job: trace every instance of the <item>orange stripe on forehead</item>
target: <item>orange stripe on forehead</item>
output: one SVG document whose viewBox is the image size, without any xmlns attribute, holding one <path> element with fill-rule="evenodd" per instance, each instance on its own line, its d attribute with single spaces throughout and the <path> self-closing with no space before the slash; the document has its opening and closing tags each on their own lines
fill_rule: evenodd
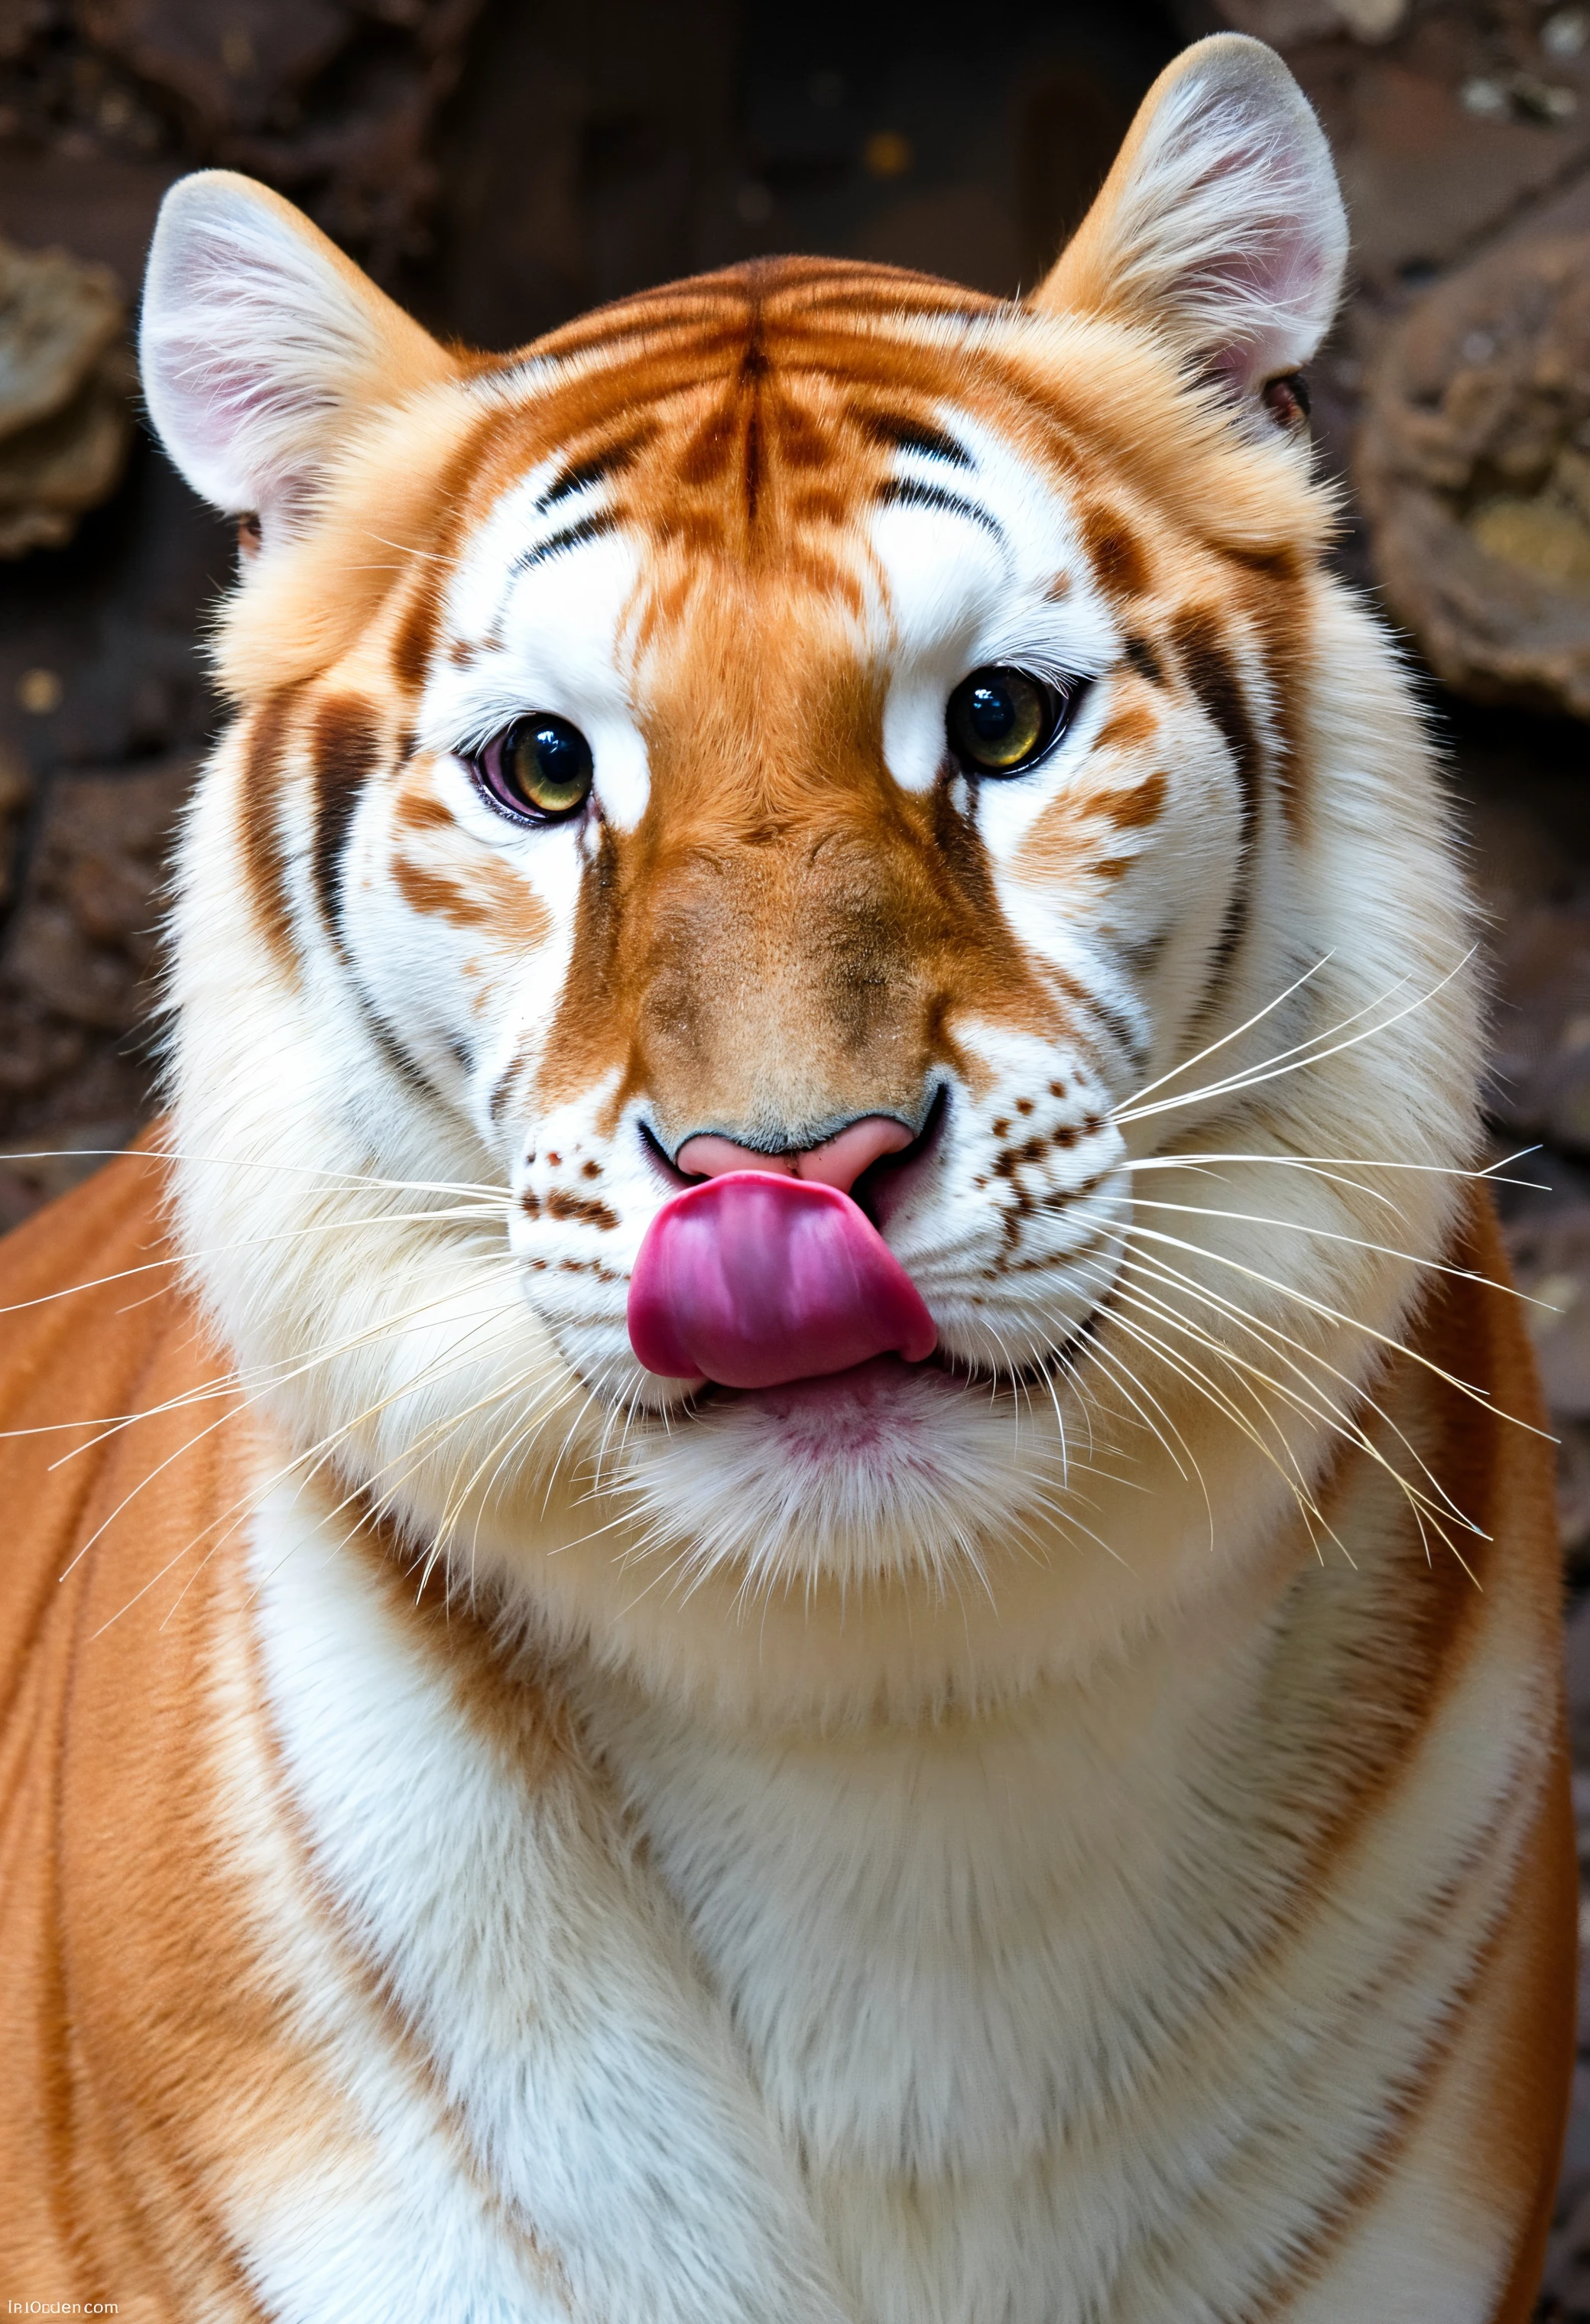
<svg viewBox="0 0 1590 2324">
<path fill-rule="evenodd" d="M 792 556 L 813 587 L 840 592 L 859 611 L 865 593 L 832 551 L 790 544 L 788 533 L 840 532 L 868 505 L 894 448 L 965 466 L 968 455 L 934 413 L 975 380 L 960 349 L 923 333 L 924 319 L 977 318 L 995 308 L 940 283 L 886 270 L 804 262 L 757 266 L 638 298 L 558 333 L 526 354 L 555 362 L 548 376 L 498 374 L 514 401 L 501 409 L 494 433 L 456 460 L 452 503 L 474 522 L 530 468 L 549 456 L 559 463 L 538 509 L 620 477 L 622 499 L 574 520 L 528 552 L 538 563 L 620 523 L 694 560 L 721 554 L 790 572 Z M 417 583 L 394 649 L 399 678 L 416 686 L 434 649 L 439 584 Z"/>
<path fill-rule="evenodd" d="M 981 318 L 997 310 L 997 300 L 932 277 L 868 263 L 795 258 L 759 261 L 633 295 L 562 327 L 523 350 L 523 357 L 569 361 L 630 347 L 638 341 L 656 345 L 685 335 L 700 337 L 743 324 L 751 314 L 783 326 L 805 316 L 876 318 Z"/>
<path fill-rule="evenodd" d="M 1150 586 L 1149 527 L 1161 525 L 1155 492 L 1168 453 L 1151 474 L 1135 456 L 1122 463 L 1117 429 L 1088 363 L 1036 364 L 1034 349 L 1065 346 L 1063 334 L 931 279 L 870 266 L 783 260 L 758 263 L 637 296 L 552 334 L 516 360 L 534 366 L 518 374 L 481 364 L 506 399 L 455 466 L 452 534 L 474 524 L 537 465 L 556 464 L 537 506 L 542 515 L 572 502 L 569 521 L 526 547 L 524 564 L 541 564 L 621 527 L 648 546 L 624 630 L 630 650 L 646 655 L 729 567 L 837 601 L 861 616 L 878 576 L 866 571 L 859 522 L 880 492 L 988 521 L 954 482 L 970 463 L 954 414 L 1000 434 L 1039 474 L 1099 476 L 1105 490 L 1081 493 L 1081 526 L 1091 564 L 1112 597 L 1142 596 Z M 443 549 L 428 579 L 416 582 L 393 650 L 399 678 L 415 687 L 436 650 Z M 1161 381 L 1165 423 L 1207 466 L 1215 433 Z M 1153 385 L 1153 364 L 1128 348 L 1119 391 L 1135 364 Z M 577 495 L 607 487 L 600 505 L 579 507 Z M 900 454 L 922 463 L 905 476 L 894 466 Z M 1185 540 L 1185 522 L 1171 509 L 1165 521 Z M 1148 675 L 1153 652 L 1141 645 L 1137 667 Z"/>
<path fill-rule="evenodd" d="M 575 473 L 589 456 L 573 439 L 640 410 L 651 416 L 674 398 L 694 401 L 697 425 L 709 415 L 701 400 L 715 385 L 744 391 L 776 374 L 786 384 L 803 374 L 897 389 L 914 404 L 942 395 L 966 367 L 956 348 L 924 338 L 919 325 L 929 318 L 979 318 L 996 305 L 933 281 L 888 270 L 803 262 L 764 263 L 629 300 L 551 335 L 517 360 L 554 360 L 568 368 L 529 384 L 536 409 L 547 422 L 546 439 L 567 447 L 566 467 Z M 785 458 L 820 466 L 830 455 L 825 438 L 807 432 L 807 410 L 798 406 L 783 414 Z M 922 410 L 897 420 L 897 441 L 945 456 L 964 457 Z M 889 430 L 881 414 L 870 425 L 881 439 Z"/>
</svg>

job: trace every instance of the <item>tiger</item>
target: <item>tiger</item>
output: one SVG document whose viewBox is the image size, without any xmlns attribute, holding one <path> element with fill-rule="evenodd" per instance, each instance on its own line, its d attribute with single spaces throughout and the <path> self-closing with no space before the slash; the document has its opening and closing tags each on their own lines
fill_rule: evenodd
<svg viewBox="0 0 1590 2324">
<path fill-rule="evenodd" d="M 625 298 L 506 356 L 441 346 L 276 193 L 225 171 L 180 180 L 160 212 L 141 316 L 142 389 L 166 454 L 240 538 L 212 649 L 228 719 L 181 827 L 170 904 L 165 1113 L 143 1141 L 10 1237 L 0 1255 L 5 1499 L 4 2291 L 157 2319 L 391 2324 L 1521 2324 L 1539 2279 L 1572 2062 L 1576 1914 L 1549 1444 L 1518 1300 L 1508 1286 L 1477 1104 L 1484 999 L 1457 841 L 1402 650 L 1331 562 L 1338 506 L 1310 451 L 1306 369 L 1333 320 L 1348 236 L 1324 134 L 1274 52 L 1226 33 L 1187 47 L 1153 87 L 1087 217 L 1029 296 L 1006 300 L 870 263 L 771 257 Z"/>
</svg>

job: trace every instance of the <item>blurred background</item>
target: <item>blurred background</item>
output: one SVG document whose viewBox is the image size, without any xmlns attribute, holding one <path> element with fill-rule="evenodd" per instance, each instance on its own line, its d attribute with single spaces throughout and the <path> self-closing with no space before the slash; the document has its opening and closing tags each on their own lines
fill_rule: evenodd
<svg viewBox="0 0 1590 2324">
<path fill-rule="evenodd" d="M 14 1223 L 133 1134 L 152 1109 L 155 1061 L 148 1023 L 161 872 L 172 824 L 216 721 L 200 655 L 206 610 L 231 574 L 233 540 L 167 467 L 141 427 L 127 333 L 156 206 L 175 176 L 206 163 L 246 170 L 291 197 L 433 328 L 492 348 L 515 346 L 600 300 L 759 253 L 814 250 L 894 261 L 1007 294 L 1034 283 L 1086 208 L 1149 81 L 1187 40 L 1228 25 L 1282 50 L 1332 138 L 1354 226 L 1352 295 L 1313 374 L 1315 437 L 1346 494 L 1339 566 L 1388 609 L 1420 671 L 1484 908 L 1496 994 L 1488 1109 L 1498 1153 L 1540 1146 L 1503 1205 L 1558 1425 L 1582 1853 L 1590 1853 L 1590 8 L 1570 0 L 0 0 L 0 1227 Z M 1586 2054 L 1540 2318 L 1590 2319 L 1590 2051 Z"/>
</svg>

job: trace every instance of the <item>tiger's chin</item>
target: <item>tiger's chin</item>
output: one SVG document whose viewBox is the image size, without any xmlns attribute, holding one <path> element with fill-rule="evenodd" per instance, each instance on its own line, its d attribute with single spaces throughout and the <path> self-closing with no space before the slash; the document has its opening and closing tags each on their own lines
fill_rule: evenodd
<svg viewBox="0 0 1590 2324">
<path fill-rule="evenodd" d="M 625 1484 L 638 1504 L 647 1552 L 669 1560 L 686 1590 L 715 1571 L 738 1570 L 748 1600 L 823 1578 L 845 1585 L 915 1575 L 951 1591 L 981 1574 L 984 1549 L 1024 1536 L 1035 1502 L 1062 1485 L 1064 1460 L 1057 1425 L 1045 1426 L 1033 1400 L 1005 1386 L 883 1355 L 842 1372 L 755 1390 L 705 1389 L 685 1419 L 652 1426 L 628 1448 Z"/>
</svg>

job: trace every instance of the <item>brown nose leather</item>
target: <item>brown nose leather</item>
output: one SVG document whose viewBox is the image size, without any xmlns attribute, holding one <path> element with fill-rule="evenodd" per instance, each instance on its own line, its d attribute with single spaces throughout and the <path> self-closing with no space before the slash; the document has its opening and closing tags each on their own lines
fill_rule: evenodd
<svg viewBox="0 0 1590 2324">
<path fill-rule="evenodd" d="M 715 1134 L 699 1134 L 687 1139 L 676 1155 L 676 1167 L 689 1176 L 711 1178 L 734 1171 L 755 1170 L 785 1175 L 830 1185 L 846 1194 L 872 1162 L 911 1145 L 913 1133 L 896 1120 L 876 1114 L 851 1123 L 834 1137 L 810 1149 L 767 1155 Z"/>
</svg>

